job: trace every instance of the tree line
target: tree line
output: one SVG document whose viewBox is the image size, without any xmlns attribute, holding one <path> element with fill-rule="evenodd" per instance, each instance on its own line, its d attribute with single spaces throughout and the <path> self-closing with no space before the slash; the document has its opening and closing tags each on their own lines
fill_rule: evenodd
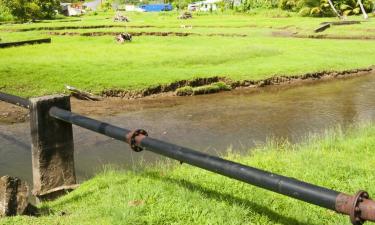
<svg viewBox="0 0 375 225">
<path fill-rule="evenodd" d="M 344 16 L 361 14 L 361 4 L 366 12 L 371 12 L 375 6 L 375 0 L 292 0 L 238 0 L 238 4 L 234 4 L 234 0 L 223 0 L 222 2 L 216 3 L 221 11 L 230 10 L 240 12 L 248 12 L 256 8 L 263 8 L 267 9 L 274 8 L 279 8 L 288 11 L 297 12 L 302 16 L 315 16 L 319 17 L 328 16 L 333 16 L 337 13 Z M 0 21 L 14 20 L 18 20 L 23 22 L 33 20 L 50 19 L 54 19 L 60 7 L 60 0 L 0 0 Z M 164 0 L 165 3 L 169 3 L 173 5 L 175 9 L 184 10 L 188 4 L 196 0 Z M 106 6 L 111 7 L 112 3 L 116 2 L 120 4 L 140 4 L 139 0 L 103 0 L 103 5 Z M 77 2 L 80 0 L 64 0 L 64 2 Z M 143 0 L 142 3 L 145 4 L 154 0 Z"/>
</svg>

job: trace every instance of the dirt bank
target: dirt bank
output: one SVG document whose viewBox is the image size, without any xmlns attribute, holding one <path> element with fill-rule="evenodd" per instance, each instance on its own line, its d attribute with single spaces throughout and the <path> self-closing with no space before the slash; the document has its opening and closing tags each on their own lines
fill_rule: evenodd
<svg viewBox="0 0 375 225">
<path fill-rule="evenodd" d="M 329 72 L 325 71 L 313 73 L 307 73 L 302 75 L 284 76 L 274 76 L 267 79 L 259 80 L 251 80 L 233 81 L 224 77 L 220 77 L 200 78 L 192 80 L 184 80 L 165 85 L 160 85 L 142 90 L 138 91 L 116 90 L 104 90 L 101 95 L 105 97 L 103 101 L 88 101 L 78 100 L 74 98 L 71 99 L 72 105 L 72 109 L 79 114 L 94 116 L 105 116 L 114 115 L 122 112 L 139 110 L 143 110 L 160 106 L 166 107 L 177 105 L 175 94 L 176 89 L 187 86 L 198 87 L 221 81 L 229 85 L 234 89 L 241 88 L 254 88 L 254 90 L 262 87 L 280 85 L 298 85 L 306 83 L 310 83 L 319 80 L 324 80 L 346 78 L 371 74 L 375 71 L 375 66 L 369 68 L 348 70 L 336 72 Z M 9 104 L 0 101 L 0 124 L 8 124 L 28 121 L 28 110 Z"/>
<path fill-rule="evenodd" d="M 229 33 L 215 33 L 203 34 L 188 32 L 126 32 L 134 36 L 177 36 L 181 37 L 192 36 L 211 36 L 232 37 L 246 37 L 249 36 L 245 34 Z M 85 36 L 89 37 L 106 36 L 115 36 L 120 34 L 124 32 L 86 32 L 82 33 L 78 32 L 59 32 L 53 31 L 55 32 L 47 32 L 44 34 L 59 36 Z"/>
<path fill-rule="evenodd" d="M 300 38 L 319 39 L 326 39 L 345 40 L 375 40 L 375 35 L 372 34 L 368 35 L 354 35 L 344 36 L 328 34 L 299 34 L 298 32 L 294 32 L 286 30 L 284 31 L 274 31 L 270 34 L 274 37 L 281 37 Z"/>
<path fill-rule="evenodd" d="M 146 25 L 130 25 L 118 24 L 116 25 L 97 25 L 77 26 L 61 26 L 41 27 L 24 28 L 16 29 L 10 29 L 4 30 L 2 31 L 15 32 L 23 32 L 30 31 L 49 30 L 58 30 L 77 29 L 90 29 L 109 28 L 151 28 L 156 26 Z"/>
<path fill-rule="evenodd" d="M 260 80 L 250 80 L 234 81 L 228 78 L 224 77 L 218 77 L 200 78 L 192 80 L 184 80 L 171 83 L 172 84 L 161 85 L 137 91 L 131 91 L 119 89 L 115 90 L 105 90 L 100 94 L 105 97 L 118 97 L 130 99 L 135 98 L 140 98 L 161 93 L 172 92 L 176 91 L 176 89 L 187 86 L 196 87 L 210 84 L 221 81 L 224 82 L 232 87 L 232 89 L 242 87 L 254 87 L 254 88 L 267 86 L 271 85 L 275 85 L 288 84 L 305 80 L 329 79 L 362 75 L 371 73 L 375 68 L 374 66 L 369 68 L 358 69 L 339 71 L 324 71 L 313 73 L 309 73 L 298 75 L 286 76 L 288 75 L 282 75 L 280 76 L 276 75 L 266 79 Z"/>
<path fill-rule="evenodd" d="M 270 36 L 277 37 L 302 38 L 311 39 L 325 39 L 348 40 L 375 40 L 375 35 L 349 36 L 342 36 L 323 34 L 299 34 L 298 32 L 288 31 L 273 31 Z M 213 33 L 203 34 L 191 32 L 127 32 L 133 36 L 164 36 L 162 37 L 175 36 L 183 37 L 192 36 L 205 36 L 234 37 L 246 37 L 250 36 L 246 34 L 234 33 Z M 47 32 L 43 34 L 58 36 L 84 36 L 88 37 L 107 36 L 114 36 L 120 34 L 124 32 L 82 32 L 84 33 L 76 32 L 68 32 L 70 31 L 63 32 L 53 31 L 51 32 Z"/>
</svg>

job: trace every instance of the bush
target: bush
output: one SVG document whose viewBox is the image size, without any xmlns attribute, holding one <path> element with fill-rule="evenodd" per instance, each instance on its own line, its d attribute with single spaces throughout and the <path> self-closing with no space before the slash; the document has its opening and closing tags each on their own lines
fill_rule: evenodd
<svg viewBox="0 0 375 225">
<path fill-rule="evenodd" d="M 358 4 L 357 1 L 353 0 L 342 0 L 344 1 L 340 1 L 338 5 L 337 3 L 337 6 L 343 15 L 347 16 L 350 15 L 357 15 L 362 13 Z M 366 12 L 371 12 L 375 1 L 367 0 L 362 0 L 362 2 Z"/>
<path fill-rule="evenodd" d="M 5 5 L 1 4 L 1 0 L 0 3 L 0 21 L 9 21 L 13 20 L 13 17 L 9 9 L 10 8 L 5 7 Z"/>
<path fill-rule="evenodd" d="M 281 9 L 291 11 L 296 11 L 298 10 L 298 6 L 300 1 L 298 0 L 280 0 L 278 6 Z"/>
<path fill-rule="evenodd" d="M 278 7 L 278 0 L 243 0 L 241 5 L 235 9 L 245 12 L 256 8 L 261 8 L 265 9 L 276 8 Z"/>
<path fill-rule="evenodd" d="M 301 0 L 301 6 L 302 6 L 299 12 L 301 16 L 305 16 L 324 17 L 329 17 L 334 16 L 334 14 L 328 2 L 328 0 Z"/>
<path fill-rule="evenodd" d="M 0 0 L 0 5 L 8 8 L 13 17 L 19 20 L 24 21 L 40 19 L 52 19 L 56 14 L 57 9 L 59 9 L 60 5 L 58 0 Z"/>
</svg>

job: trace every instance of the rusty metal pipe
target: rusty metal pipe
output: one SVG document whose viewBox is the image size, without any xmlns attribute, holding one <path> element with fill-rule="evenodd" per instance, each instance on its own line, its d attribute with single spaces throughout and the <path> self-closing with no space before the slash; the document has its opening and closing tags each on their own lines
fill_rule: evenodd
<svg viewBox="0 0 375 225">
<path fill-rule="evenodd" d="M 359 191 L 355 196 L 351 196 L 344 193 L 339 194 L 336 199 L 336 211 L 342 214 L 349 215 L 351 220 L 352 224 L 358 225 L 362 224 L 366 221 L 370 221 L 375 222 L 375 202 L 369 199 L 368 193 L 364 191 Z"/>
<path fill-rule="evenodd" d="M 368 199 L 368 194 L 362 191 L 358 192 L 354 197 L 340 192 L 301 181 L 262 170 L 237 163 L 204 153 L 172 144 L 148 137 L 141 132 L 132 131 L 118 127 L 96 120 L 85 117 L 53 106 L 50 110 L 50 116 L 60 120 L 80 126 L 130 144 L 132 143 L 139 147 L 143 147 L 152 152 L 219 174 L 284 195 L 326 208 L 350 216 L 352 223 L 356 225 L 363 224 L 366 220 L 375 222 L 375 202 Z"/>
</svg>

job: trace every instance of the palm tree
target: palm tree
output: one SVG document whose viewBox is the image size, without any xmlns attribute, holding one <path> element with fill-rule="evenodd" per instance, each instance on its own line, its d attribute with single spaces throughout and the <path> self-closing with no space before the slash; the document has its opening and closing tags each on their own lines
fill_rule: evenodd
<svg viewBox="0 0 375 225">
<path fill-rule="evenodd" d="M 335 8 L 331 0 L 328 0 L 328 2 L 334 12 L 338 17 L 340 19 L 342 19 L 345 18 L 341 16 Z M 361 0 L 357 0 L 359 1 Z"/>
<path fill-rule="evenodd" d="M 368 18 L 368 16 L 365 10 L 361 0 L 358 0 L 358 3 L 363 14 L 364 19 L 367 20 Z"/>
</svg>

